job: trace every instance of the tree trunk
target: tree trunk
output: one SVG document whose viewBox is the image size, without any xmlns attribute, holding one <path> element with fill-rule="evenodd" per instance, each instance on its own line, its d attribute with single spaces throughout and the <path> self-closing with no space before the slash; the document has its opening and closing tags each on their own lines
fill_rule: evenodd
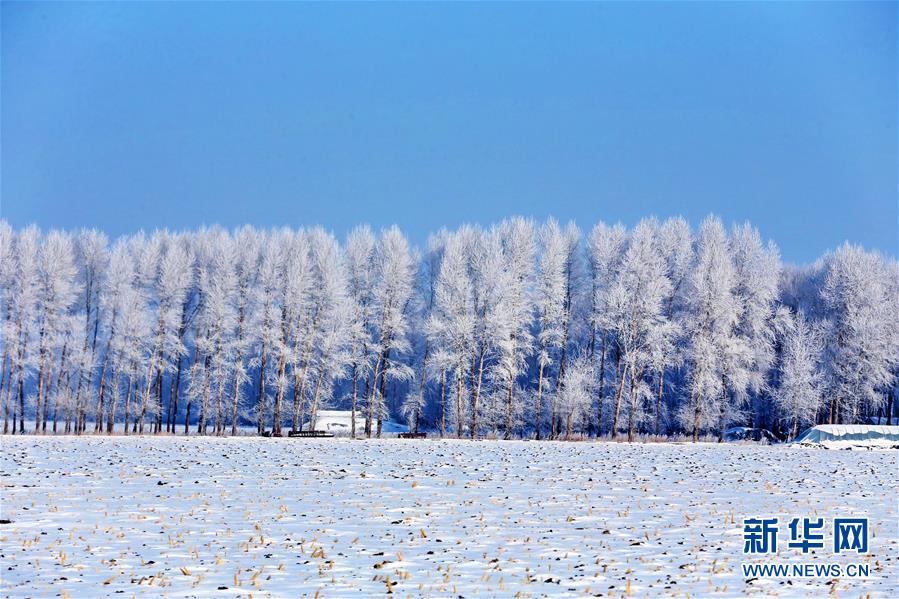
<svg viewBox="0 0 899 599">
<path fill-rule="evenodd" d="M 178 410 L 178 404 L 180 396 L 181 377 L 184 357 L 179 355 L 176 362 L 176 368 L 174 380 L 170 387 L 170 396 L 168 410 L 168 420 L 170 424 L 169 430 L 172 434 L 176 434 L 176 425 Z"/>
<path fill-rule="evenodd" d="M 383 424 L 383 414 L 387 399 L 387 378 L 386 374 L 387 366 L 389 363 L 389 350 L 384 355 L 383 365 L 381 371 L 381 381 L 378 402 L 377 427 L 376 437 L 381 439 Z"/>
<path fill-rule="evenodd" d="M 663 404 L 663 396 L 664 376 L 665 368 L 659 368 L 659 377 L 658 394 L 656 406 L 655 423 L 655 433 L 657 436 L 661 434 L 661 408 Z"/>
<path fill-rule="evenodd" d="M 295 379 L 294 384 L 294 398 L 292 426 L 292 431 L 301 430 L 305 416 L 305 393 L 310 357 L 313 347 L 313 336 L 311 335 L 304 349 L 301 359 L 303 363 L 302 375 L 298 381 L 294 370 Z M 312 318 L 312 325 L 313 331 L 316 326 L 317 319 L 317 315 Z"/>
<path fill-rule="evenodd" d="M 419 397 L 414 412 L 414 430 L 411 432 L 418 433 L 419 424 L 422 414 L 422 410 L 425 404 L 424 398 L 426 382 L 427 379 L 426 374 L 427 364 L 430 352 L 430 345 L 426 338 L 419 375 Z"/>
<path fill-rule="evenodd" d="M 0 395 L 3 399 L 4 423 L 3 434 L 7 434 L 9 430 L 10 402 L 10 396 L 9 391 L 12 386 L 12 373 L 11 358 L 9 359 L 10 367 L 7 369 L 7 358 L 8 354 L 5 350 L 2 362 L 3 366 L 2 378 L 0 378 Z M 7 392 L 5 395 L 3 394 L 4 388 Z"/>
<path fill-rule="evenodd" d="M 637 406 L 637 399 L 635 391 L 636 387 L 636 379 L 634 369 L 634 363 L 631 361 L 630 376 L 631 380 L 630 387 L 630 411 L 628 421 L 628 442 L 633 442 L 635 431 L 635 421 Z"/>
<path fill-rule="evenodd" d="M 457 418 L 456 416 L 457 424 L 457 429 L 456 434 L 457 438 L 463 438 L 463 420 L 464 422 L 462 406 L 463 404 L 462 393 L 464 382 L 464 372 L 461 362 L 456 369 L 458 369 L 457 378 L 456 408 Z"/>
<path fill-rule="evenodd" d="M 16 335 L 19 340 L 18 354 L 16 362 L 17 380 L 17 393 L 19 412 L 19 434 L 24 434 L 24 364 L 27 346 L 27 337 L 23 340 L 22 335 L 23 326 L 20 319 L 17 323 L 17 330 Z M 13 431 L 15 428 L 15 413 L 14 411 L 13 426 Z"/>
<path fill-rule="evenodd" d="M 299 386 L 299 395 L 297 400 L 297 390 L 295 385 L 295 392 L 294 390 L 295 400 L 299 402 L 299 414 L 297 426 L 297 430 L 302 430 L 304 419 L 305 421 L 305 394 L 306 380 L 305 375 Z"/>
<path fill-rule="evenodd" d="M 67 344 L 64 344 L 62 351 L 60 362 L 60 367 L 56 382 L 56 393 L 53 399 L 53 425 L 52 429 L 54 434 L 57 432 L 58 414 L 58 399 L 61 387 L 61 382 L 66 373 L 66 364 Z M 49 396 L 52 388 L 48 387 L 47 391 Z M 70 408 L 66 406 L 67 413 Z M 78 432 L 76 426 L 76 435 Z M 66 419 L 68 423 L 68 417 Z"/>
<path fill-rule="evenodd" d="M 354 362 L 352 365 L 352 388 L 351 411 L 351 438 L 356 439 L 356 421 L 357 399 L 357 373 L 358 365 Z"/>
<path fill-rule="evenodd" d="M 24 426 L 24 381 L 23 366 L 20 361 L 18 368 L 18 392 L 19 414 L 19 433 L 23 435 L 25 431 Z"/>
<path fill-rule="evenodd" d="M 81 434 L 85 419 L 84 415 L 85 411 L 85 408 L 82 404 L 81 396 L 83 379 L 83 372 L 79 369 L 78 383 L 76 387 L 75 400 L 75 409 L 76 413 L 75 424 L 75 434 Z"/>
<path fill-rule="evenodd" d="M 372 430 L 371 426 L 373 417 L 373 390 L 374 386 L 373 381 L 374 372 L 366 377 L 365 394 L 367 406 L 366 407 L 366 418 L 364 430 L 365 435 L 367 438 L 371 438 Z M 376 370 L 378 365 L 376 363 Z"/>
<path fill-rule="evenodd" d="M 139 427 L 139 433 L 143 435 L 144 429 L 144 423 L 154 378 L 152 365 L 147 369 L 146 382 L 146 388 L 141 397 L 141 407 L 139 419 L 134 424 Z M 153 359 L 151 356 L 151 364 Z"/>
<path fill-rule="evenodd" d="M 130 405 L 133 387 L 133 373 L 134 365 L 133 365 L 128 374 L 128 389 L 125 400 L 124 411 L 124 434 L 127 435 L 128 431 L 130 415 Z"/>
<path fill-rule="evenodd" d="M 558 376 L 556 383 L 556 390 L 552 397 L 551 402 L 552 421 L 551 426 L 551 434 L 553 438 L 562 433 L 559 420 L 562 416 L 557 413 L 558 409 L 558 401 L 564 382 L 564 375 L 566 362 L 567 346 L 567 340 L 568 334 L 566 325 L 565 341 L 562 346 Z"/>
<path fill-rule="evenodd" d="M 14 434 L 16 426 L 14 398 L 12 392 L 13 385 L 12 376 L 12 372 L 10 372 L 8 385 L 7 385 L 4 405 L 6 408 L 6 414 L 5 418 L 11 418 L 11 427 L 7 429 L 6 420 L 4 426 L 4 435 L 7 431 L 8 430 L 9 434 Z"/>
<path fill-rule="evenodd" d="M 691 395 L 691 397 L 694 401 L 694 418 L 692 434 L 692 440 L 694 443 L 698 441 L 699 428 L 700 424 L 701 411 L 700 404 L 700 398 L 695 395 Z"/>
<path fill-rule="evenodd" d="M 506 405 L 506 415 L 504 439 L 508 440 L 512 438 L 513 418 L 513 398 L 514 380 L 510 379 L 507 390 Z"/>
<path fill-rule="evenodd" d="M 41 431 L 46 432 L 50 412 L 49 407 L 50 390 L 52 382 L 52 354 L 49 358 L 49 363 L 46 370 L 46 379 L 42 415 Z"/>
<path fill-rule="evenodd" d="M 184 435 L 189 435 L 190 415 L 193 402 L 193 393 L 188 392 L 188 395 L 184 423 Z M 195 347 L 194 357 L 190 372 L 192 372 L 199 361 L 199 348 Z M 189 387 L 188 391 L 190 391 Z"/>
<path fill-rule="evenodd" d="M 99 434 L 103 431 L 104 425 L 104 419 L 106 407 L 105 404 L 106 380 L 106 372 L 108 365 L 108 354 L 109 348 L 107 344 L 107 349 L 104 357 L 99 380 L 99 385 L 98 400 L 95 421 L 95 434 Z"/>
<path fill-rule="evenodd" d="M 302 429 L 303 423 L 305 416 L 305 386 L 307 378 L 307 363 L 304 363 L 302 374 L 298 376 L 294 367 L 294 373 L 293 402 L 291 431 L 295 432 Z"/>
<path fill-rule="evenodd" d="M 484 364 L 486 349 L 482 348 L 480 352 L 476 382 L 473 391 L 471 404 L 472 412 L 470 416 L 470 439 L 477 439 L 478 422 L 477 418 L 479 406 L 480 393 L 483 377 Z"/>
<path fill-rule="evenodd" d="M 281 435 L 281 425 L 283 417 L 281 411 L 284 392 L 284 383 L 286 368 L 286 358 L 282 355 L 279 359 L 277 369 L 278 382 L 275 393 L 275 398 L 273 408 L 272 435 Z M 296 422 L 296 408 L 294 408 L 294 431 Z M 293 402 L 296 404 L 296 397 Z"/>
<path fill-rule="evenodd" d="M 203 377 L 203 385 L 202 398 L 197 428 L 197 434 L 205 435 L 207 431 L 207 422 L 210 399 L 210 372 L 211 356 L 207 354 L 204 358 Z"/>
<path fill-rule="evenodd" d="M 261 436 L 265 431 L 265 381 L 266 359 L 266 352 L 265 341 L 263 337 L 261 346 L 260 359 L 259 384 L 258 383 L 259 395 L 257 409 L 257 431 Z M 188 402 L 188 411 L 190 405 Z"/>
<path fill-rule="evenodd" d="M 161 433 L 162 401 L 163 373 L 161 369 L 157 371 L 155 386 L 155 390 L 156 390 L 152 432 L 155 434 Z"/>
<path fill-rule="evenodd" d="M 319 372 L 319 376 L 316 382 L 316 387 L 313 395 L 313 399 L 310 411 L 310 430 L 314 430 L 317 423 L 318 404 L 320 397 L 320 393 L 323 383 L 325 372 L 324 368 L 322 367 Z"/>
<path fill-rule="evenodd" d="M 560 433 L 560 416 L 557 412 L 558 408 L 558 398 L 564 382 L 564 375 L 567 359 L 567 348 L 569 340 L 570 332 L 573 274 L 573 261 L 569 253 L 566 262 L 566 287 L 564 303 L 564 318 L 563 337 L 561 346 L 558 377 L 556 383 L 556 389 L 551 400 L 551 432 L 553 439 Z"/>
<path fill-rule="evenodd" d="M 233 379 L 232 402 L 232 412 L 231 435 L 236 437 L 237 433 L 239 392 L 242 383 L 239 379 L 238 375 L 243 369 L 243 346 L 246 294 L 245 287 L 242 287 L 241 296 L 238 313 L 238 331 L 237 340 L 236 365 Z"/>
<path fill-rule="evenodd" d="M 722 400 L 719 418 L 719 432 L 718 443 L 723 442 L 725 430 L 727 423 L 728 394 L 727 387 L 726 378 L 722 375 Z"/>
<path fill-rule="evenodd" d="M 422 411 L 425 404 L 424 398 L 427 376 L 427 366 L 430 353 L 430 344 L 426 336 L 419 376 L 419 400 L 415 410 L 415 428 L 413 432 L 417 433 L 420 419 L 422 415 Z M 433 305 L 433 296 L 432 303 Z"/>
<path fill-rule="evenodd" d="M 535 434 L 536 440 L 541 440 L 541 420 L 542 398 L 542 387 L 544 375 L 545 361 L 541 356 L 539 361 L 538 376 L 538 384 L 535 408 Z"/>
<path fill-rule="evenodd" d="M 35 412 L 35 433 L 40 431 L 42 419 L 42 402 L 44 391 L 45 354 L 46 350 L 43 346 L 44 329 L 42 328 L 40 332 L 39 366 L 38 387 Z"/>
<path fill-rule="evenodd" d="M 238 409 L 240 385 L 241 385 L 236 372 L 233 378 L 232 400 L 231 429 L 231 435 L 236 437 L 238 428 Z M 242 359 L 241 352 L 238 350 L 237 358 L 238 364 L 242 366 Z"/>
<path fill-rule="evenodd" d="M 80 409 L 78 415 L 80 420 L 77 424 L 77 429 L 76 433 L 80 435 L 84 432 L 85 426 L 85 413 L 83 409 Z M 67 396 L 71 388 L 71 371 L 68 371 L 66 375 L 66 385 L 65 387 Z M 54 429 L 56 424 L 54 420 Z M 70 408 L 66 407 L 67 411 Z"/>
<path fill-rule="evenodd" d="M 113 378 L 114 383 L 113 396 L 108 411 L 106 430 L 107 434 L 112 434 L 114 430 L 115 417 L 117 408 L 120 390 L 120 374 L 117 367 L 114 367 Z"/>
<path fill-rule="evenodd" d="M 893 399 L 896 395 L 894 391 L 891 390 L 890 393 L 889 398 L 887 401 L 887 426 L 892 426 L 893 422 Z M 4 425 L 4 433 L 6 428 Z"/>
<path fill-rule="evenodd" d="M 441 377 L 440 408 L 440 436 L 445 438 L 445 391 L 446 375 L 445 370 L 441 370 Z"/>
<path fill-rule="evenodd" d="M 222 382 L 223 378 L 219 378 L 216 413 L 215 430 L 215 435 L 220 436 L 224 436 L 225 424 L 224 399 L 225 386 Z"/>
<path fill-rule="evenodd" d="M 615 406 L 612 425 L 610 433 L 613 438 L 618 437 L 618 427 L 620 416 L 620 410 L 623 391 L 623 387 L 626 376 L 622 375 L 620 368 L 620 356 L 617 361 L 618 365 L 616 369 L 617 371 L 618 384 L 616 392 L 615 402 Z"/>
<path fill-rule="evenodd" d="M 601 356 L 600 373 L 599 390 L 596 427 L 598 437 L 602 435 L 602 426 L 604 401 L 605 381 L 605 364 L 607 351 L 606 340 L 606 333 L 603 331 L 601 346 Z"/>
</svg>

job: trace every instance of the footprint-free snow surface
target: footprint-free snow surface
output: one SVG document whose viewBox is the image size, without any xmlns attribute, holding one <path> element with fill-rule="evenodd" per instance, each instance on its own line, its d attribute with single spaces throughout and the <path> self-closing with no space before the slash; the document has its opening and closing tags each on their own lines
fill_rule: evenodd
<svg viewBox="0 0 899 599">
<path fill-rule="evenodd" d="M 398 596 L 532 597 L 547 596 L 824 596 L 899 596 L 897 451 L 840 451 L 743 445 L 453 441 L 229 438 L 45 437 L 2 438 L 2 507 L 0 511 L 0 596 L 75 597 L 125 596 L 220 597 L 375 596 L 390 592 Z M 807 555 L 787 548 L 789 518 L 868 516 L 870 541 L 868 555 L 833 555 L 830 546 Z M 739 564 L 772 562 L 863 563 L 870 565 L 869 579 L 746 579 Z M 781 524 L 778 555 L 743 558 L 743 518 L 779 516 Z"/>
</svg>

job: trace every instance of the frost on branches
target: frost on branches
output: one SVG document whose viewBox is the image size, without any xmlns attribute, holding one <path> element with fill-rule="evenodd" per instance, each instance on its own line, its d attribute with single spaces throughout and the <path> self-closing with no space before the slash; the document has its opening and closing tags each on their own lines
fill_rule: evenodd
<svg viewBox="0 0 899 599">
<path fill-rule="evenodd" d="M 0 397 L 4 433 L 160 433 L 237 434 L 240 430 L 273 431 L 314 429 L 320 411 L 327 408 L 351 409 L 351 436 L 381 436 L 385 419 L 404 419 L 412 430 L 470 438 L 610 436 L 634 440 L 640 435 L 720 436 L 731 425 L 765 427 L 791 436 L 814 423 L 859 423 L 876 416 L 894 422 L 899 368 L 899 265 L 896 260 L 847 243 L 808 266 L 782 265 L 777 248 L 747 223 L 728 228 L 711 216 L 694 232 L 683 218 L 642 220 L 632 228 L 598 223 L 584 236 L 576 225 L 515 217 L 486 228 L 468 225 L 434 234 L 419 252 L 396 226 L 378 233 L 360 225 L 342 241 L 322 228 L 261 230 L 247 226 L 231 231 L 215 227 L 189 232 L 160 231 L 112 240 L 96 230 L 42 232 L 33 226 L 17 231 L 0 221 L 0 291 L 2 298 Z"/>
</svg>

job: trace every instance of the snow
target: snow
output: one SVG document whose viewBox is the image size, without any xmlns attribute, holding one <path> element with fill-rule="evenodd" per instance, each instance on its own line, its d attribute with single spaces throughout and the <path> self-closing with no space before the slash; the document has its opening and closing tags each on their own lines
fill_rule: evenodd
<svg viewBox="0 0 899 599">
<path fill-rule="evenodd" d="M 352 411 L 328 410 L 319 410 L 316 417 L 315 430 L 322 430 L 338 435 L 350 435 L 351 429 L 351 419 Z M 384 420 L 382 424 L 382 433 L 395 433 L 408 432 L 409 428 L 404 424 Z M 364 434 L 366 420 L 365 415 L 357 411 L 356 424 L 357 436 Z M 308 420 L 303 426 L 303 430 L 310 431 L 310 424 Z M 371 430 L 375 430 L 376 423 L 374 422 Z"/>
<path fill-rule="evenodd" d="M 29 437 L 3 437 L 0 458 L 2 498 L 0 533 L 0 596 L 50 596 L 293 597 L 320 592 L 323 597 L 376 596 L 390 588 L 399 596 L 457 596 L 476 597 L 622 595 L 629 589 L 633 596 L 823 596 L 831 591 L 830 581 L 810 579 L 744 581 L 739 564 L 774 559 L 742 556 L 742 519 L 754 517 L 869 516 L 870 555 L 852 558 L 820 551 L 805 557 L 785 548 L 783 527 L 778 561 L 831 563 L 863 560 L 871 565 L 871 579 L 836 581 L 835 596 L 897 596 L 899 578 L 896 500 L 897 451 L 821 452 L 800 447 L 729 444 L 660 444 L 303 439 L 144 437 Z"/>
<path fill-rule="evenodd" d="M 818 425 L 806 430 L 796 439 L 795 443 L 805 445 L 821 445 L 827 447 L 841 448 L 862 447 L 877 447 L 894 448 L 899 447 L 899 426 L 871 425 Z"/>
</svg>

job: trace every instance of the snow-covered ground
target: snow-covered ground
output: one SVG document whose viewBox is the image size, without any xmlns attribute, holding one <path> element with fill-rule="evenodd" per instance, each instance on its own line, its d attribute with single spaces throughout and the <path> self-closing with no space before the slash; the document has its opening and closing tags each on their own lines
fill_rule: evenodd
<svg viewBox="0 0 899 599">
<path fill-rule="evenodd" d="M 625 596 L 824 596 L 899 596 L 897 451 L 828 451 L 793 447 L 732 444 L 645 444 L 388 440 L 135 437 L 27 437 L 1 438 L 2 499 L 0 533 L 0 596 L 80 597 L 119 596 L 222 597 L 373 596 L 390 591 L 401 596 Z M 773 516 L 782 518 L 780 562 L 864 561 L 872 566 L 869 580 L 758 579 L 748 582 L 742 576 L 742 518 Z M 794 516 L 834 517 L 854 515 L 870 517 L 870 554 L 852 559 L 832 555 L 828 549 L 805 557 L 786 548 L 785 521 Z"/>
</svg>

